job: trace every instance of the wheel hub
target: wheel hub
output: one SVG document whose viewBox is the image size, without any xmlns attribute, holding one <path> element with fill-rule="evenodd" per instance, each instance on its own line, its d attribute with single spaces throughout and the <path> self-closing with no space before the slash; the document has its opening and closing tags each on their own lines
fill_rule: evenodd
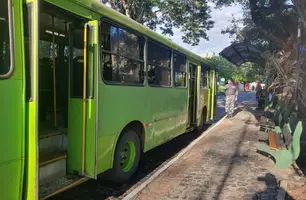
<svg viewBox="0 0 306 200">
<path fill-rule="evenodd" d="M 128 172 L 132 167 L 134 163 L 136 155 L 136 149 L 135 144 L 131 141 L 127 141 L 123 146 L 120 153 L 120 165 L 121 169 L 125 172 Z"/>
</svg>

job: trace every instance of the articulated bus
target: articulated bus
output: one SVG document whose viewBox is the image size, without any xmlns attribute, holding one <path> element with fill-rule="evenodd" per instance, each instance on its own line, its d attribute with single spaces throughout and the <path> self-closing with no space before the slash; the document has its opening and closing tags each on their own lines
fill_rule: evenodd
<svg viewBox="0 0 306 200">
<path fill-rule="evenodd" d="M 218 75 L 213 65 L 203 58 L 188 51 L 142 25 L 100 3 L 93 0 L 0 0 L 0 89 L 1 93 L 0 132 L 0 200 L 24 200 L 46 199 L 58 193 L 90 179 L 96 179 L 100 173 L 112 181 L 119 183 L 127 181 L 137 169 L 141 153 L 146 152 L 188 131 L 201 127 L 203 123 L 214 118 L 215 114 Z"/>
</svg>

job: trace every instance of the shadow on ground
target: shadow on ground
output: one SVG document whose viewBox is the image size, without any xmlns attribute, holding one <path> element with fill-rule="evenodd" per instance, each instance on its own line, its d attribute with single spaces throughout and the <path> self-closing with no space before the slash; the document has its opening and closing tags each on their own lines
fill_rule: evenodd
<svg viewBox="0 0 306 200">
<path fill-rule="evenodd" d="M 119 197 L 127 191 L 135 187 L 140 184 L 141 180 L 146 178 L 153 171 L 158 169 L 166 162 L 200 135 L 196 133 L 188 133 L 176 138 L 169 142 L 148 152 L 142 156 L 138 170 L 135 176 L 126 184 L 118 187 L 111 184 L 103 180 L 91 180 L 79 186 L 54 197 L 57 200 L 80 200 L 86 199 L 97 200 L 115 197 Z M 224 188 L 230 174 L 233 169 L 233 165 L 243 165 L 249 157 L 246 155 L 240 155 L 239 150 L 247 134 L 247 127 L 249 124 L 245 123 L 243 132 L 236 144 L 235 152 L 229 156 L 220 155 L 216 155 L 216 161 L 222 166 L 228 166 L 221 182 L 218 182 L 218 189 L 214 196 L 215 199 L 220 199 L 220 195 Z M 248 96 L 239 100 L 241 105 L 241 106 L 236 112 L 243 110 L 249 111 L 253 113 L 256 112 L 248 100 L 252 98 L 252 93 Z M 257 196 L 265 192 L 258 192 L 255 190 L 251 190 L 249 196 Z M 224 113 L 224 108 L 219 108 L 219 113 Z M 203 199 L 202 196 L 198 199 Z M 215 151 L 210 153 L 216 153 Z M 217 168 L 213 170 L 218 170 Z"/>
<path fill-rule="evenodd" d="M 95 180 L 91 180 L 77 187 L 71 189 L 58 195 L 50 199 L 63 200 L 82 200 L 86 199 L 91 200 L 112 199 L 120 196 L 130 189 L 132 187 L 136 187 L 139 182 L 153 171 L 158 169 L 162 164 L 167 162 L 170 158 L 174 156 L 188 145 L 194 140 L 199 137 L 201 133 L 207 129 L 211 125 L 205 125 L 202 129 L 197 132 L 195 131 L 188 133 L 182 135 L 142 155 L 140 162 L 139 167 L 134 177 L 127 183 L 123 185 L 119 186 L 114 185 L 102 179 Z"/>
<path fill-rule="evenodd" d="M 264 177 L 258 176 L 257 180 L 247 176 L 247 171 L 252 170 L 252 173 L 257 170 L 261 171 L 264 163 L 254 158 L 254 154 L 250 154 L 240 150 L 245 148 L 245 143 L 254 142 L 254 138 L 257 138 L 257 133 L 254 137 L 255 133 L 248 128 L 252 124 L 256 124 L 257 122 L 253 114 L 249 114 L 250 117 L 245 117 L 243 120 L 235 117 L 233 120 L 241 120 L 244 124 L 239 135 L 238 140 L 231 142 L 233 146 L 234 151 L 228 151 L 225 155 L 222 151 L 216 152 L 218 151 L 209 152 L 206 154 L 213 154 L 214 166 L 220 166 L 215 168 L 210 172 L 215 176 L 220 176 L 220 168 L 224 168 L 226 170 L 222 171 L 222 178 L 216 182 L 212 179 L 211 183 L 201 186 L 206 188 L 202 191 L 196 199 L 213 199 L 220 200 L 224 198 L 223 194 L 227 193 L 233 189 L 233 191 L 243 191 L 244 195 L 241 197 L 244 199 L 260 200 L 267 199 L 275 199 L 277 194 L 278 182 L 275 176 L 270 173 L 266 173 Z M 252 186 L 260 185 L 263 187 L 250 187 L 246 189 L 243 184 L 246 182 L 252 182 Z M 233 174 L 237 174 L 237 169 L 246 168 L 247 165 L 247 170 L 238 173 L 243 173 L 239 176 Z M 237 199 L 236 193 L 232 193 L 232 196 L 229 196 L 228 199 Z M 246 111 L 247 109 L 237 109 L 235 113 L 239 113 L 242 110 Z M 211 191 L 214 191 L 212 198 L 210 197 Z M 265 182 L 265 190 L 262 183 L 259 182 Z M 233 148 L 229 146 L 226 148 L 230 149 Z M 231 140 L 229 137 L 225 140 Z M 250 168 L 256 167 L 253 169 Z M 254 163 L 256 164 L 249 164 Z"/>
<path fill-rule="evenodd" d="M 270 199 L 275 199 L 275 195 L 278 184 L 278 182 L 276 178 L 273 174 L 269 173 L 268 173 L 263 177 L 258 177 L 258 181 L 262 181 L 265 182 L 266 188 L 265 190 L 260 192 L 256 192 L 253 197 L 252 200 Z"/>
</svg>

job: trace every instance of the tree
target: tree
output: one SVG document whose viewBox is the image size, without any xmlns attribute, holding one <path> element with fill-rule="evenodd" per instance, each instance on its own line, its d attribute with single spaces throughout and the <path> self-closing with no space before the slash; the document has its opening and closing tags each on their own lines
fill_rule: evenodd
<svg viewBox="0 0 306 200">
<path fill-rule="evenodd" d="M 270 91 L 281 91 L 278 95 L 280 101 L 281 101 L 288 106 L 298 107 L 298 112 L 301 117 L 306 117 L 306 80 L 306 71 L 305 69 L 306 61 L 303 49 L 306 45 L 306 1 L 294 0 L 290 1 L 284 0 L 213 0 L 218 6 L 229 5 L 236 3 L 243 5 L 244 10 L 248 12 L 253 24 L 247 25 L 253 30 L 257 29 L 261 36 L 268 44 L 266 47 L 272 54 L 271 58 L 267 60 L 265 71 L 268 71 L 271 76 L 271 85 L 269 88 Z M 235 35 L 234 31 L 237 30 L 236 35 L 238 37 L 243 29 L 248 29 L 245 25 L 242 30 L 235 29 L 235 25 L 233 25 L 224 31 Z M 249 36 L 249 42 L 256 41 L 256 34 L 252 36 L 252 31 L 248 31 L 246 36 Z"/>
<path fill-rule="evenodd" d="M 240 4 L 244 12 L 243 18 L 240 20 L 232 19 L 232 25 L 224 30 L 223 33 L 228 33 L 233 36 L 236 35 L 238 41 L 248 42 L 256 46 L 262 50 L 278 51 L 283 50 L 290 49 L 293 47 L 287 43 L 290 40 L 295 40 L 296 38 L 298 27 L 298 14 L 294 5 L 288 4 L 288 0 L 212 0 L 216 5 L 217 7 L 228 6 L 234 4 Z M 244 24 L 242 28 L 239 28 L 238 23 Z"/>
<path fill-rule="evenodd" d="M 225 59 L 219 56 L 215 56 L 208 58 L 208 60 L 213 63 L 216 67 L 219 73 L 220 77 L 225 78 L 226 80 L 230 79 L 234 79 L 234 81 L 239 82 L 253 82 L 258 79 L 259 80 L 263 80 L 264 76 L 262 67 L 255 65 L 257 64 L 250 63 L 246 63 L 238 67 L 229 62 Z"/>
<path fill-rule="evenodd" d="M 197 45 L 202 37 L 207 40 L 209 39 L 206 32 L 213 27 L 214 23 L 211 19 L 211 14 L 210 16 L 211 9 L 207 4 L 207 0 L 194 0 L 192 1 L 180 0 L 110 0 L 101 0 L 101 2 L 107 5 L 119 12 L 129 17 L 138 22 L 147 26 L 153 30 L 160 28 L 163 34 L 172 36 L 174 35 L 173 28 L 181 29 L 179 30 L 185 34 L 182 37 L 183 42 L 193 45 Z"/>
<path fill-rule="evenodd" d="M 232 38 L 233 38 L 235 42 L 239 42 L 248 43 L 253 45 L 260 50 L 264 52 L 264 51 L 269 50 L 273 52 L 274 51 L 280 50 L 280 48 L 278 44 L 274 42 L 270 39 L 265 36 L 264 32 L 262 32 L 261 28 L 257 27 L 255 23 L 252 20 L 252 18 L 249 11 L 245 10 L 244 14 L 242 19 L 237 19 L 233 16 L 232 20 L 230 25 L 221 31 L 222 34 L 227 34 Z"/>
<path fill-rule="evenodd" d="M 218 7 L 227 6 L 236 3 L 240 4 L 244 12 L 243 18 L 239 20 L 233 18 L 231 25 L 224 30 L 223 31 L 224 34 L 229 34 L 237 40 L 237 41 L 250 43 L 254 45 L 258 48 L 262 50 L 279 51 L 289 46 L 286 42 L 289 39 L 295 38 L 297 31 L 298 19 L 296 11 L 293 6 L 287 3 L 287 0 L 214 0 L 217 6 Z M 239 24 L 244 26 L 242 27 L 237 25 Z"/>
<path fill-rule="evenodd" d="M 225 59 L 219 56 L 213 56 L 208 58 L 208 60 L 215 65 L 218 72 L 219 72 L 219 76 L 226 79 L 227 80 L 233 78 L 233 75 L 235 67 L 232 63 L 229 62 Z"/>
</svg>

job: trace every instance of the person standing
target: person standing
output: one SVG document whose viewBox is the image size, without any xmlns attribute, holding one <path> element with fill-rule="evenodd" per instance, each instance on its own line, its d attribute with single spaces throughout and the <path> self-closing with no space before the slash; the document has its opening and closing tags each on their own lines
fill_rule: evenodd
<svg viewBox="0 0 306 200">
<path fill-rule="evenodd" d="M 258 102 L 258 106 L 260 103 L 260 97 L 262 90 L 262 88 L 258 80 L 256 82 L 256 89 L 255 87 L 256 95 L 256 99 Z"/>
<path fill-rule="evenodd" d="M 245 86 L 245 91 L 249 91 L 250 87 L 249 89 L 249 83 L 246 83 Z"/>
<path fill-rule="evenodd" d="M 260 97 L 259 96 L 261 92 L 262 88 L 258 80 L 256 82 L 256 88 L 255 89 L 256 93 L 256 97 Z"/>
<path fill-rule="evenodd" d="M 226 112 L 229 118 L 232 118 L 233 116 L 235 104 L 236 99 L 237 101 L 238 93 L 238 89 L 235 84 L 233 80 L 228 80 L 228 84 L 227 84 L 224 86 L 218 86 L 225 90 L 226 96 L 226 108 L 225 106 Z"/>
</svg>

